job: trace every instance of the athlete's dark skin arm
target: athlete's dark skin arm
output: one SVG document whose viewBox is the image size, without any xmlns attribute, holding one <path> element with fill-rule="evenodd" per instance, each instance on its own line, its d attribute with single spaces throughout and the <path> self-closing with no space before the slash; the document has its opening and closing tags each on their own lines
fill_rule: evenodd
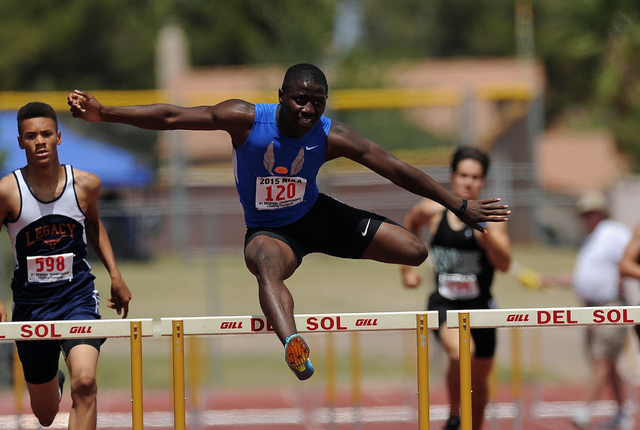
<svg viewBox="0 0 640 430">
<path fill-rule="evenodd" d="M 149 130 L 224 130 L 231 136 L 233 146 L 239 148 L 246 140 L 251 130 L 255 114 L 254 105 L 243 100 L 231 99 L 212 106 L 183 107 L 167 104 L 160 104 L 125 106 L 111 106 L 103 105 L 91 94 L 80 90 L 76 90 L 68 96 L 68 102 L 73 116 L 91 122 L 110 122 L 121 123 Z"/>
<path fill-rule="evenodd" d="M 398 159 L 376 143 L 358 134 L 352 127 L 338 121 L 333 121 L 332 126 L 328 139 L 326 156 L 327 160 L 342 157 L 348 158 L 368 168 L 406 190 L 439 203 L 457 215 L 462 204 L 462 199 L 448 192 L 432 178 L 420 170 Z M 468 225 L 484 233 L 485 229 L 480 223 L 488 221 L 495 222 L 506 221 L 505 215 L 506 205 L 492 205 L 501 200 L 496 198 L 479 201 L 475 200 L 468 201 L 467 211 L 459 218 Z M 507 215 L 511 212 L 507 211 Z"/>
<path fill-rule="evenodd" d="M 225 101 L 213 106 L 183 107 L 165 104 L 130 106 L 106 106 L 98 102 L 92 94 L 76 90 L 67 97 L 73 116 L 91 122 L 100 121 L 122 123 L 145 129 L 156 130 L 223 130 L 229 133 L 234 147 L 239 148 L 246 140 L 251 130 L 254 118 L 254 104 L 235 99 Z M 436 201 L 449 209 L 458 215 L 462 204 L 462 200 L 444 189 L 437 182 L 420 170 L 398 159 L 374 142 L 361 136 L 351 127 L 338 121 L 334 121 L 328 137 L 326 155 L 327 161 L 340 157 L 348 158 L 370 169 L 408 191 Z M 480 223 L 488 221 L 495 222 L 503 222 L 510 213 L 505 205 L 496 205 L 499 199 L 479 200 L 469 201 L 467 208 L 461 219 L 470 226 L 484 233 L 485 229 Z M 279 92 L 281 99 L 284 94 Z"/>
</svg>

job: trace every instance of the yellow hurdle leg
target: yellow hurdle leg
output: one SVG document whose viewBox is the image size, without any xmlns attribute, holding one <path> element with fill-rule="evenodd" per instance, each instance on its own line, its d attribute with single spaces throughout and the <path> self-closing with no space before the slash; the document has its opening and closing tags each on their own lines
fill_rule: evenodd
<svg viewBox="0 0 640 430">
<path fill-rule="evenodd" d="M 174 430 L 186 430 L 186 421 L 185 404 L 186 400 L 185 393 L 185 380 L 183 322 L 174 320 L 172 330 L 172 347 L 173 367 L 174 423 Z"/>
<path fill-rule="evenodd" d="M 461 416 L 461 430 L 472 430 L 472 406 L 471 367 L 471 359 L 470 346 L 471 340 L 469 320 L 469 313 L 458 313 L 459 323 L 460 377 L 460 394 Z"/>
<path fill-rule="evenodd" d="M 143 430 L 143 394 L 142 371 L 142 326 L 140 321 L 132 321 L 130 324 L 131 366 L 131 383 L 132 405 L 132 430 Z"/>
<path fill-rule="evenodd" d="M 430 421 L 429 410 L 430 406 L 429 389 L 428 343 L 428 338 L 427 315 L 416 315 L 417 352 L 418 396 L 418 418 L 419 430 L 429 430 Z"/>
</svg>

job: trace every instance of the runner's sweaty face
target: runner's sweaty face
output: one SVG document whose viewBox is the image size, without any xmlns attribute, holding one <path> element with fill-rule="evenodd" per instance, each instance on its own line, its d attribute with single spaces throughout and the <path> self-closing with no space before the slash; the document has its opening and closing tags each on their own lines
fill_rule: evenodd
<svg viewBox="0 0 640 430">
<path fill-rule="evenodd" d="M 302 81 L 295 83 L 288 91 L 279 90 L 279 102 L 280 104 L 277 115 L 277 123 L 279 131 L 285 136 L 295 138 L 300 138 L 310 131 L 320 119 L 324 112 L 326 107 L 327 94 L 325 88 L 321 85 L 311 82 Z"/>
<path fill-rule="evenodd" d="M 478 199 L 486 181 L 482 164 L 474 159 L 469 158 L 459 161 L 455 171 L 451 175 L 451 181 L 452 189 L 455 195 L 461 198 L 471 200 Z"/>
<path fill-rule="evenodd" d="M 56 146 L 61 143 L 61 133 L 57 129 L 56 123 L 52 119 L 44 117 L 39 117 L 24 120 L 20 126 L 21 130 L 21 134 L 18 138 L 20 148 L 24 150 L 28 161 L 31 163 L 42 163 L 46 164 L 50 161 L 50 157 L 57 157 L 57 153 Z"/>
</svg>

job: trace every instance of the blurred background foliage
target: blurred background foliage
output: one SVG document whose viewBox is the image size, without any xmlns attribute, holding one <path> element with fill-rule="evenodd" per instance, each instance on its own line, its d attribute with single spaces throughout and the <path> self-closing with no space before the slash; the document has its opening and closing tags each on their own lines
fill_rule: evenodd
<svg viewBox="0 0 640 430">
<path fill-rule="evenodd" d="M 515 13 L 518 3 L 532 5 L 534 29 L 533 56 L 544 64 L 549 85 L 546 100 L 547 123 L 580 128 L 606 128 L 612 132 L 622 150 L 640 161 L 640 2 L 632 0 L 405 0 L 396 3 L 385 0 L 241 0 L 111 0 L 100 2 L 80 0 L 0 2 L 0 91 L 38 91 L 83 89 L 148 89 L 156 86 L 155 63 L 156 40 L 159 30 L 170 22 L 180 24 L 188 36 L 191 64 L 195 67 L 248 64 L 289 64 L 302 61 L 336 65 L 342 72 L 334 87 L 376 85 L 375 78 L 368 73 L 356 73 L 363 65 L 410 59 L 466 57 L 518 57 Z"/>
</svg>

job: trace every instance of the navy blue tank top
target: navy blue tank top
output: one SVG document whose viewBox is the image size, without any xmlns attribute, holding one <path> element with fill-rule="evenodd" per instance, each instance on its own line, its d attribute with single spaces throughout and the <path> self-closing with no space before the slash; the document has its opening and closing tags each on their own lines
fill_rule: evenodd
<svg viewBox="0 0 640 430">
<path fill-rule="evenodd" d="M 66 183 L 61 195 L 48 202 L 43 202 L 34 195 L 25 180 L 20 169 L 13 172 L 18 184 L 21 201 L 20 213 L 14 222 L 7 222 L 7 229 L 12 243 L 16 265 L 11 285 L 14 302 L 20 304 L 37 304 L 60 300 L 84 293 L 92 293 L 94 285 L 89 263 L 85 260 L 87 253 L 87 247 L 85 231 L 85 215 L 79 206 L 75 191 L 72 165 L 65 165 Z"/>
</svg>

